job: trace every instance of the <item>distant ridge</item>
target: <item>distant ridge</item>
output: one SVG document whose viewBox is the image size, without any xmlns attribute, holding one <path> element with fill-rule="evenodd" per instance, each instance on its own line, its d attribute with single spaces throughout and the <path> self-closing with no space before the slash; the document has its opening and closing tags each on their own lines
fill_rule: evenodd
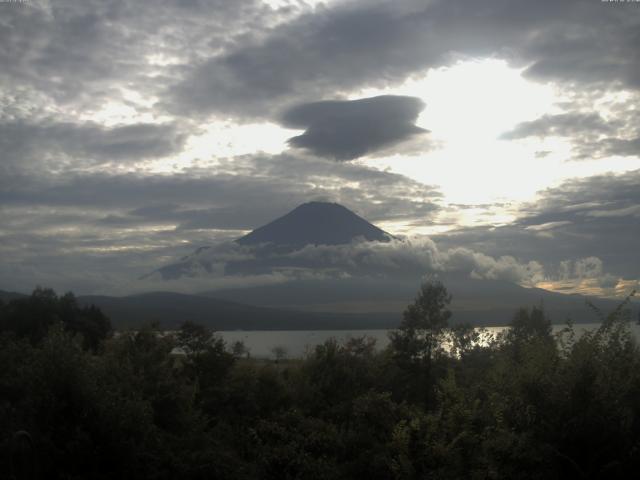
<svg viewBox="0 0 640 480">
<path fill-rule="evenodd" d="M 4 302 L 8 302 L 15 299 L 26 298 L 28 295 L 16 292 L 12 292 L 8 291 L 0 290 L 0 300 Z"/>
<path fill-rule="evenodd" d="M 236 240 L 240 245 L 255 245 L 267 243 L 284 246 L 325 245 L 332 245 L 347 244 L 358 238 L 370 241 L 388 242 L 393 238 L 390 234 L 373 225 L 348 209 L 336 203 L 318 202 L 310 202 L 301 205 L 285 215 L 267 224 Z"/>
<path fill-rule="evenodd" d="M 111 319 L 114 326 L 119 329 L 138 327 L 146 323 L 157 322 L 165 329 L 176 329 L 187 319 L 220 330 L 290 330 L 392 328 L 398 324 L 400 317 L 399 313 L 393 315 L 385 314 L 372 315 L 313 312 L 266 308 L 203 296 L 166 292 L 150 292 L 150 293 L 119 297 L 90 295 L 77 297 L 80 305 L 96 305 Z"/>
</svg>

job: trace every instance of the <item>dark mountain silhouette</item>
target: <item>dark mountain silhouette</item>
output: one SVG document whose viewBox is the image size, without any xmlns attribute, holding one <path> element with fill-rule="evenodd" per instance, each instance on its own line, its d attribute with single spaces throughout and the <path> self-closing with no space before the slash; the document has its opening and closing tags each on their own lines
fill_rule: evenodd
<svg viewBox="0 0 640 480">
<path fill-rule="evenodd" d="M 7 302 L 11 301 L 11 300 L 23 298 L 27 297 L 27 295 L 20 293 L 1 290 L 0 291 L 0 301 Z"/>
<path fill-rule="evenodd" d="M 392 328 L 400 322 L 400 312 L 394 315 L 386 314 L 371 315 L 311 312 L 267 308 L 248 305 L 209 297 L 168 292 L 153 292 L 151 293 L 121 297 L 101 296 L 80 296 L 77 301 L 83 305 L 96 305 L 109 317 L 116 328 L 135 328 L 150 322 L 159 322 L 162 328 L 174 329 L 187 320 L 196 322 L 218 330 L 299 330 L 332 329 Z"/>
<path fill-rule="evenodd" d="M 325 280 L 308 280 L 278 284 L 229 289 L 202 293 L 216 298 L 242 302 L 262 307 L 285 309 L 294 309 L 299 311 L 370 314 L 401 314 L 415 296 L 420 282 L 420 278 L 379 278 L 350 278 Z M 527 288 L 505 281 L 472 279 L 460 274 L 447 274 L 439 276 L 453 297 L 451 308 L 453 314 L 452 323 L 469 323 L 475 325 L 507 325 L 518 308 L 525 306 L 542 306 L 549 315 L 553 323 L 563 324 L 569 317 L 577 323 L 592 323 L 600 321 L 587 304 L 587 299 L 606 313 L 613 311 L 619 304 L 621 300 L 588 297 L 576 294 L 570 295 L 534 288 Z M 635 317 L 640 309 L 638 302 L 632 302 L 630 306 Z"/>
<path fill-rule="evenodd" d="M 254 230 L 247 235 L 236 240 L 240 245 L 256 245 L 266 243 L 285 246 L 302 246 L 312 244 L 336 245 L 349 243 L 358 238 L 362 238 L 368 241 L 378 241 L 385 242 L 391 240 L 392 236 L 368 222 L 348 209 L 336 203 L 316 202 L 309 202 L 299 206 L 287 214 L 265 225 Z"/>
<path fill-rule="evenodd" d="M 91 295 L 78 297 L 79 305 L 96 305 L 110 318 L 115 329 L 136 328 L 146 323 L 159 322 L 162 328 L 175 329 L 184 321 L 189 320 L 220 330 L 322 330 L 394 328 L 399 324 L 403 311 L 416 294 L 418 283 L 409 281 L 388 281 L 380 279 L 342 279 L 329 282 L 308 280 L 286 284 L 217 291 L 206 294 L 192 295 L 167 292 L 156 292 L 120 297 Z M 467 322 L 474 325 L 506 325 L 519 307 L 542 304 L 554 323 L 564 323 L 569 316 L 577 323 L 595 323 L 599 320 L 586 305 L 584 296 L 559 294 L 539 289 L 529 289 L 505 282 L 449 278 L 442 278 L 453 297 L 451 308 L 453 312 L 452 324 Z M 618 300 L 592 299 L 593 303 L 606 313 L 611 311 L 619 304 Z M 0 296 L 5 302 L 28 296 L 21 293 L 0 291 Z M 640 307 L 636 301 L 629 305 L 636 316 Z"/>
</svg>

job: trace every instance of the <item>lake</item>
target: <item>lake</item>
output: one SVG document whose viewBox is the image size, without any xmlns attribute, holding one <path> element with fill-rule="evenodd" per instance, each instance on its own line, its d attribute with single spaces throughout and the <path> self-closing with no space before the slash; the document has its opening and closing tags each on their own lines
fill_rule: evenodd
<svg viewBox="0 0 640 480">
<path fill-rule="evenodd" d="M 383 350 L 389 343 L 388 332 L 391 330 L 383 329 L 378 330 L 324 330 L 302 331 L 221 331 L 217 332 L 229 345 L 239 340 L 243 342 L 248 349 L 251 356 L 255 358 L 274 358 L 275 356 L 272 350 L 276 347 L 284 347 L 287 358 L 296 358 L 301 357 L 309 350 L 331 338 L 335 339 L 342 343 L 349 338 L 367 336 L 376 339 L 376 347 Z M 595 323 L 577 324 L 573 327 L 578 334 L 585 331 L 597 328 L 601 324 Z M 486 331 L 495 336 L 508 327 L 485 327 Z M 636 338 L 640 339 L 640 326 L 634 323 L 631 327 Z M 553 325 L 553 332 L 556 333 L 562 330 L 566 325 Z"/>
</svg>

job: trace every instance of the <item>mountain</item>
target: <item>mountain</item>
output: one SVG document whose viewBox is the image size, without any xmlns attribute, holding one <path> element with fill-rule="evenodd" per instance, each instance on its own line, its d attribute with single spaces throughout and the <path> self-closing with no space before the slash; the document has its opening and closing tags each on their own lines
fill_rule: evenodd
<svg viewBox="0 0 640 480">
<path fill-rule="evenodd" d="M 240 301 L 262 307 L 314 312 L 391 315 L 395 314 L 397 318 L 414 298 L 420 285 L 420 278 L 345 278 L 328 281 L 316 280 L 293 281 L 283 285 L 267 285 L 220 290 L 202 293 L 220 299 Z M 586 297 L 581 295 L 568 295 L 535 288 L 526 288 L 510 282 L 494 280 L 478 280 L 455 274 L 444 274 L 439 277 L 453 298 L 450 307 L 452 311 L 452 323 L 469 323 L 473 325 L 504 325 L 510 322 L 518 308 L 542 305 L 554 323 L 564 323 L 569 317 L 576 323 L 592 323 L 600 321 L 586 302 L 590 301 L 605 313 L 613 311 L 619 304 L 619 300 Z M 640 305 L 635 301 L 630 304 L 634 317 L 638 315 Z"/>
<path fill-rule="evenodd" d="M 394 237 L 368 222 L 348 209 L 336 203 L 316 202 L 310 202 L 301 205 L 285 215 L 265 225 L 254 230 L 247 235 L 236 240 L 239 245 L 255 245 L 269 243 L 276 245 L 301 247 L 307 245 L 332 245 L 347 244 L 358 238 L 373 241 L 387 242 Z"/>
<path fill-rule="evenodd" d="M 206 246 L 199 248 L 194 252 L 141 278 L 146 279 L 157 274 L 162 280 L 173 280 L 185 277 L 202 277 L 224 269 L 224 275 L 264 275 L 283 268 L 317 268 L 300 258 L 286 257 L 291 253 L 308 245 L 320 245 L 333 246 L 346 245 L 355 241 L 390 242 L 394 237 L 339 204 L 323 202 L 310 202 L 301 205 L 288 213 L 234 241 L 212 247 Z"/>
<path fill-rule="evenodd" d="M 168 292 L 156 292 L 122 297 L 102 296 L 78 296 L 80 305 L 97 305 L 110 319 L 116 329 L 136 328 L 145 323 L 159 322 L 162 328 L 175 330 L 183 321 L 190 320 L 220 330 L 325 330 L 393 328 L 399 324 L 403 311 L 416 294 L 418 282 L 376 279 L 339 279 L 331 282 L 312 280 L 293 282 L 286 284 L 223 290 L 199 295 L 191 295 Z M 448 277 L 442 279 L 453 297 L 451 308 L 453 313 L 452 324 L 465 322 L 475 325 L 506 325 L 519 307 L 542 304 L 554 323 L 563 323 L 570 317 L 577 323 L 593 323 L 599 320 L 585 303 L 586 298 L 579 295 L 563 295 L 539 289 L 528 289 L 506 282 L 477 280 Z M 591 299 L 605 313 L 612 311 L 619 301 L 604 299 Z M 0 297 L 7 301 L 28 295 L 0 291 Z M 630 305 L 635 319 L 640 308 L 636 301 Z"/>
<path fill-rule="evenodd" d="M 189 320 L 208 326 L 217 330 L 291 330 L 389 328 L 397 326 L 400 316 L 387 314 L 371 315 L 310 312 L 275 309 L 247 305 L 235 302 L 200 296 L 165 292 L 155 292 L 144 294 L 121 297 L 101 296 L 80 296 L 77 301 L 82 305 L 96 305 L 109 317 L 116 328 L 134 328 L 148 322 L 159 322 L 162 328 L 175 329 L 183 322 Z"/>
<path fill-rule="evenodd" d="M 25 298 L 28 296 L 26 295 L 21 293 L 5 291 L 4 290 L 0 290 L 0 301 L 7 302 L 8 302 L 15 299 Z"/>
<path fill-rule="evenodd" d="M 275 328 L 275 324 L 300 325 L 290 328 L 303 328 L 304 322 L 333 329 L 340 317 L 350 325 L 359 322 L 349 315 L 360 316 L 370 328 L 382 321 L 390 325 L 397 324 L 405 308 L 413 299 L 425 274 L 434 263 L 430 256 L 429 244 L 413 246 L 410 241 L 393 241 L 394 237 L 371 224 L 346 208 L 334 203 L 311 202 L 303 204 L 287 214 L 257 229 L 233 242 L 202 248 L 172 264 L 161 268 L 155 272 L 163 280 L 178 282 L 177 286 L 182 287 L 193 281 L 191 290 L 200 289 L 200 296 L 262 308 L 269 311 L 247 311 L 245 316 L 237 316 L 237 329 L 249 324 L 254 328 Z M 508 281 L 471 278 L 467 270 L 451 271 L 441 267 L 439 277 L 453 296 L 453 323 L 466 322 L 477 325 L 503 325 L 509 322 L 518 308 L 542 304 L 554 322 L 561 323 L 570 318 L 577 323 L 598 321 L 586 302 L 587 298 L 579 295 L 567 295 L 534 288 L 526 288 Z M 205 308 L 226 312 L 222 304 L 204 306 L 200 297 L 180 300 L 203 306 L 189 306 L 200 312 Z M 605 313 L 612 310 L 619 304 L 617 300 L 592 299 Z M 263 322 L 254 323 L 257 314 L 263 315 Z M 220 318 L 236 318 L 224 313 Z M 133 304 L 129 298 L 127 309 Z"/>
<path fill-rule="evenodd" d="M 373 279 L 340 279 L 330 282 L 313 280 L 266 286 L 216 291 L 206 295 L 192 295 L 167 292 L 156 292 L 122 297 L 100 296 L 79 296 L 79 304 L 98 306 L 112 321 L 116 328 L 135 328 L 145 323 L 157 321 L 165 329 L 175 329 L 186 319 L 220 330 L 325 330 L 395 328 L 400 322 L 403 311 L 417 293 L 418 283 Z M 530 289 L 506 282 L 447 277 L 442 279 L 453 298 L 451 309 L 453 313 L 452 324 L 465 322 L 474 325 L 506 325 L 519 307 L 542 304 L 554 323 L 564 323 L 569 317 L 577 323 L 594 323 L 600 321 L 586 304 L 584 296 L 559 294 L 540 289 Z M 612 311 L 620 302 L 606 299 L 590 299 L 606 313 Z M 639 305 L 635 303 L 630 306 L 637 316 Z"/>
</svg>

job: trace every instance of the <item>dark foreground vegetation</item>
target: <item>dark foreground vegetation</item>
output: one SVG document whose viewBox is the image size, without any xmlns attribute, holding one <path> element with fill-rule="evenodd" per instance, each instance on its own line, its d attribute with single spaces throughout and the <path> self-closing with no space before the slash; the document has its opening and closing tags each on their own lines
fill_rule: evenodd
<svg viewBox="0 0 640 480">
<path fill-rule="evenodd" d="M 481 339 L 482 333 L 465 326 L 450 327 L 449 296 L 441 283 L 425 283 L 386 350 L 377 353 L 370 338 L 353 339 L 342 345 L 328 340 L 303 359 L 270 361 L 248 359 L 241 345 L 228 346 L 205 327 L 186 322 L 176 336 L 161 335 L 152 324 L 137 331 L 112 335 L 108 319 L 98 309 L 78 306 L 72 294 L 57 297 L 52 291 L 37 289 L 30 298 L 14 300 L 0 307 L 0 477 L 63 479 L 424 479 L 507 479 L 636 478 L 640 467 L 640 352 L 630 332 L 625 305 L 601 319 L 600 329 L 578 337 L 570 323 L 560 336 L 552 336 L 550 322 L 540 307 L 516 311 L 511 329 L 497 338 Z"/>
</svg>

